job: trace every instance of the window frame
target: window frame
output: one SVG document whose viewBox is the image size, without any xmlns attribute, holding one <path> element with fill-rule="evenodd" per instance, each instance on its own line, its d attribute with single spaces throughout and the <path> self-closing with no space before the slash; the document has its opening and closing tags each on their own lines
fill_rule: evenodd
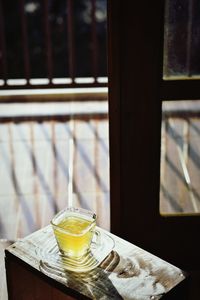
<svg viewBox="0 0 200 300">
<path fill-rule="evenodd" d="M 161 216 L 159 211 L 160 177 L 160 158 L 161 136 L 162 101 L 169 100 L 200 99 L 199 80 L 176 80 L 162 80 L 164 19 L 164 1 L 155 0 L 153 5 L 147 0 L 140 2 L 116 0 L 108 0 L 108 67 L 109 89 L 109 125 L 110 147 L 110 181 L 111 215 L 111 231 L 116 234 L 161 257 L 188 270 L 200 269 L 199 255 L 200 247 L 197 243 L 196 229 L 200 227 L 200 216 Z"/>
</svg>

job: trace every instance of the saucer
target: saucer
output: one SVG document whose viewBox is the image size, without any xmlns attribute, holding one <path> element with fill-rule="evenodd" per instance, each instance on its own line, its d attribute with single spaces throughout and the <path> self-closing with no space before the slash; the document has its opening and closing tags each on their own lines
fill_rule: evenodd
<svg viewBox="0 0 200 300">
<path fill-rule="evenodd" d="M 110 236 L 103 232 L 101 232 L 101 242 L 97 245 L 92 245 L 89 253 L 79 259 L 75 259 L 69 258 L 61 254 L 59 250 L 55 239 L 53 235 L 47 242 L 46 246 L 38 251 L 37 250 L 37 254 L 40 258 L 40 269 L 43 273 L 47 273 L 52 272 L 56 275 L 56 273 L 60 275 L 63 271 L 82 272 L 86 272 L 90 271 L 98 266 L 108 255 L 114 247 L 114 240 Z"/>
</svg>

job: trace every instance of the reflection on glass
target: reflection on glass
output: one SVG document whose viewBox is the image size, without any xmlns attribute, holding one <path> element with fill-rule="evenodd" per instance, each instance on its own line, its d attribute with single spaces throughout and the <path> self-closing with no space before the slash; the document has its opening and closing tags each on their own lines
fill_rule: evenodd
<svg viewBox="0 0 200 300">
<path fill-rule="evenodd" d="M 174 79 L 195 77 L 200 75 L 200 34 L 199 36 L 200 28 L 200 1 L 196 0 L 166 0 L 165 11 L 164 41 L 164 67 L 163 71 L 164 75 L 164 79 Z"/>
<path fill-rule="evenodd" d="M 161 151 L 161 167 L 160 190 L 160 212 L 162 215 L 179 214 L 195 214 L 200 213 L 200 101 L 175 101 L 171 102 L 163 102 L 162 136 Z"/>
</svg>

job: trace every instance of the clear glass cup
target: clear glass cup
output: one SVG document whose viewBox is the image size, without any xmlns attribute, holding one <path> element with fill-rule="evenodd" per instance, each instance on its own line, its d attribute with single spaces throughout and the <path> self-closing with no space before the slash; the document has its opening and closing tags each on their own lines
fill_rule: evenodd
<svg viewBox="0 0 200 300">
<path fill-rule="evenodd" d="M 91 245 L 93 244 L 98 245 L 100 238 L 100 232 L 96 228 L 96 214 L 90 211 L 81 208 L 69 207 L 57 213 L 51 221 L 51 224 L 53 228 L 58 247 L 62 255 L 69 258 L 73 259 L 77 259 L 81 258 L 90 252 Z"/>
</svg>

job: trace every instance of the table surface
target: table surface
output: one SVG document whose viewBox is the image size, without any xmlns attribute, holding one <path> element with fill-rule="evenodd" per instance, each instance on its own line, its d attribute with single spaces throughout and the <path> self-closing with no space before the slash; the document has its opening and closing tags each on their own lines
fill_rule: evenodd
<svg viewBox="0 0 200 300">
<path fill-rule="evenodd" d="M 60 272 L 55 273 L 41 268 L 42 263 L 45 258 L 45 247 L 47 247 L 49 241 L 55 240 L 51 226 L 46 227 L 37 231 L 23 239 L 18 241 L 7 248 L 7 251 L 39 271 L 45 273 L 45 275 L 59 282 L 64 286 L 71 288 L 92 299 L 115 299 L 136 300 L 159 299 L 186 278 L 186 274 L 180 269 L 167 262 L 132 244 L 98 227 L 103 236 L 107 235 L 114 240 L 114 246 L 112 250 L 99 266 L 92 270 L 84 273 L 77 273 L 64 270 Z"/>
</svg>

